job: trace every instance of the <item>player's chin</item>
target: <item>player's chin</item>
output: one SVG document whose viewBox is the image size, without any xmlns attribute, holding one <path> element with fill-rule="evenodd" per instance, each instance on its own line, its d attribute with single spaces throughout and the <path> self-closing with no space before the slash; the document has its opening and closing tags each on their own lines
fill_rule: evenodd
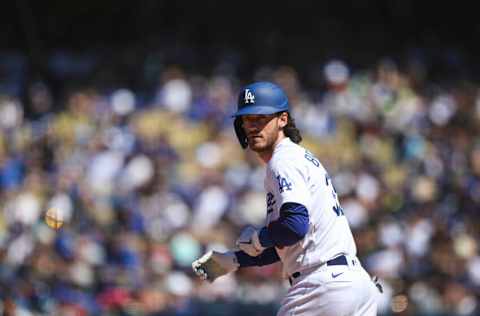
<svg viewBox="0 0 480 316">
<path fill-rule="evenodd" d="M 249 147 L 252 151 L 259 152 L 264 150 L 266 146 L 265 147 L 266 143 L 259 139 L 249 139 L 248 143 Z"/>
</svg>

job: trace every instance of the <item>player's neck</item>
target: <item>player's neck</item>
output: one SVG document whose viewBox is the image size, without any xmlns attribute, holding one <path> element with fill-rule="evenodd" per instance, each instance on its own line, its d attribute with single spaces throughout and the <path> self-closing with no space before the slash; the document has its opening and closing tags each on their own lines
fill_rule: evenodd
<svg viewBox="0 0 480 316">
<path fill-rule="evenodd" d="M 258 153 L 258 155 L 260 158 L 264 163 L 268 163 L 271 158 L 273 154 L 273 150 L 271 150 L 267 152 L 262 152 Z"/>
</svg>

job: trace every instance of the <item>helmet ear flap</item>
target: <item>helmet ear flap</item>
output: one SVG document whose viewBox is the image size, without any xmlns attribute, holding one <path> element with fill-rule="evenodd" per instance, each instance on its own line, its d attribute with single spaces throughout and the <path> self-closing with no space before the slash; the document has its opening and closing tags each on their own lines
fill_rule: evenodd
<svg viewBox="0 0 480 316">
<path fill-rule="evenodd" d="M 248 145 L 246 134 L 242 126 L 242 121 L 240 117 L 236 117 L 234 121 L 234 127 L 236 135 L 242 148 L 245 149 L 249 146 Z"/>
</svg>

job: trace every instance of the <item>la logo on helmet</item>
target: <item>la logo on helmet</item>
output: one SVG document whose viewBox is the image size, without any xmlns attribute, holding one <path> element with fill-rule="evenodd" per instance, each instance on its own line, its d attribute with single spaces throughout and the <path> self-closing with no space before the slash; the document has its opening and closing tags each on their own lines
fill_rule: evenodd
<svg viewBox="0 0 480 316">
<path fill-rule="evenodd" d="M 248 89 L 245 89 L 244 101 L 246 105 L 247 104 L 251 103 L 251 104 L 255 103 L 255 97 L 253 93 Z"/>
</svg>

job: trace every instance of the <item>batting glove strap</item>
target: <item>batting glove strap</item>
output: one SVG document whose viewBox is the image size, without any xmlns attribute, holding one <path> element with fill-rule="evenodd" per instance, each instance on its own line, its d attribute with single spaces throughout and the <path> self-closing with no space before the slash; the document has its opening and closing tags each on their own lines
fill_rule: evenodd
<svg viewBox="0 0 480 316">
<path fill-rule="evenodd" d="M 255 257 L 259 255 L 264 251 L 265 247 L 262 246 L 259 239 L 259 234 L 257 230 L 251 226 L 247 226 L 242 232 L 239 238 L 237 239 L 236 244 L 238 248 L 246 253 L 251 256 Z"/>
<path fill-rule="evenodd" d="M 262 245 L 259 238 L 259 231 L 255 230 L 251 237 L 251 241 L 254 248 L 258 251 L 263 252 L 264 248 L 265 249 Z"/>
</svg>

